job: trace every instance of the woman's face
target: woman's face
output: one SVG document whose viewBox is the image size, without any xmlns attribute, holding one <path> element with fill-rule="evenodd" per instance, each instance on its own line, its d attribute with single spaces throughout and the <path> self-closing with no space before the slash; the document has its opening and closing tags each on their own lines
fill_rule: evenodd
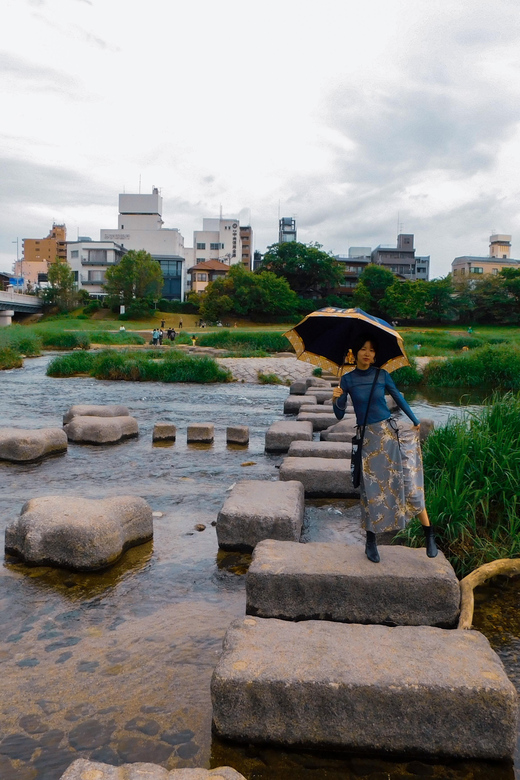
<svg viewBox="0 0 520 780">
<path fill-rule="evenodd" d="M 356 356 L 356 366 L 361 369 L 365 370 L 371 366 L 375 361 L 375 349 L 370 341 L 366 341 L 358 352 Z"/>
</svg>

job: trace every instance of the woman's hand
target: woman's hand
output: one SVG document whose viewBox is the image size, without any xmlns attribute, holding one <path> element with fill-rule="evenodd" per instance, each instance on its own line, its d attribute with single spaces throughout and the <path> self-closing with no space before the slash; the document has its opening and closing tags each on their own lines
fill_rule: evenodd
<svg viewBox="0 0 520 780">
<path fill-rule="evenodd" d="M 340 386 L 336 386 L 333 390 L 332 398 L 334 402 L 341 397 L 344 393 L 344 392 Z"/>
</svg>

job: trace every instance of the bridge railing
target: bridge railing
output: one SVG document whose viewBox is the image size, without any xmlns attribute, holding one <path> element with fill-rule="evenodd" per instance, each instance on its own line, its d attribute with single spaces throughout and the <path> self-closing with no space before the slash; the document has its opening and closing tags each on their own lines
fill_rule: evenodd
<svg viewBox="0 0 520 780">
<path fill-rule="evenodd" d="M 4 302 L 27 306 L 33 306 L 36 308 L 41 308 L 42 304 L 40 299 L 36 296 L 19 293 L 12 291 L 0 291 L 0 302 Z"/>
</svg>

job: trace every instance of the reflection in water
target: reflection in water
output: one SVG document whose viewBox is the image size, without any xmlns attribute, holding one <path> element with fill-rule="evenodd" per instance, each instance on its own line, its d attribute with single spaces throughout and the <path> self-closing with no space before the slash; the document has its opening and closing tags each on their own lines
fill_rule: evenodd
<svg viewBox="0 0 520 780">
<path fill-rule="evenodd" d="M 48 357 L 27 361 L 24 370 L 1 373 L 0 426 L 59 427 L 64 410 L 75 403 L 125 403 L 139 420 L 140 436 L 115 447 L 70 446 L 66 455 L 29 465 L 0 464 L 0 531 L 30 497 L 54 494 L 97 498 L 112 495 L 141 495 L 155 510 L 153 542 L 128 550 L 114 567 L 99 573 L 72 573 L 47 567 L 30 568 L 9 559 L 0 570 L 0 664 L 3 696 L 0 702 L 0 780 L 56 780 L 78 755 L 109 763 L 149 761 L 169 768 L 228 764 L 242 771 L 249 780 L 367 778 L 372 780 L 419 777 L 512 780 L 513 768 L 469 763 L 443 765 L 421 761 L 397 761 L 230 745 L 211 737 L 210 680 L 227 626 L 245 611 L 244 573 L 251 559 L 247 554 L 218 552 L 214 522 L 231 484 L 243 478 L 277 480 L 280 458 L 263 453 L 266 427 L 281 416 L 286 387 L 241 385 L 206 386 L 100 382 L 92 379 L 51 379 L 43 376 Z M 303 539 L 361 543 L 356 501 L 308 501 Z M 512 649 L 520 632 L 507 610 L 481 627 L 488 635 L 509 637 L 499 650 L 515 683 L 520 666 Z M 214 445 L 186 445 L 186 424 L 201 421 L 215 423 Z M 169 447 L 152 445 L 152 428 L 159 419 L 177 424 L 177 441 Z M 225 426 L 238 423 L 250 426 L 249 447 L 226 446 Z M 439 419 L 447 410 L 420 395 L 412 404 L 417 413 Z"/>
</svg>

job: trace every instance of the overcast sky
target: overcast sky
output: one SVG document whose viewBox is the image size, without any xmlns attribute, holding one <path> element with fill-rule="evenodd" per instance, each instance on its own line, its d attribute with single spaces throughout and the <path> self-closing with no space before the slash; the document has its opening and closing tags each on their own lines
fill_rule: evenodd
<svg viewBox="0 0 520 780">
<path fill-rule="evenodd" d="M 45 237 L 54 221 L 66 224 L 70 241 L 83 234 L 99 240 L 99 228 L 117 228 L 118 194 L 160 187 L 164 200 L 164 226 L 180 228 L 188 247 L 204 216 L 239 216 L 242 223 L 252 222 L 257 250 L 277 241 L 278 216 L 296 216 L 299 241 L 317 241 L 333 253 L 347 253 L 348 247 L 395 243 L 398 228 L 415 235 L 417 254 L 432 255 L 432 277 L 448 274 L 454 256 L 465 254 L 486 255 L 491 232 L 512 233 L 512 255 L 520 259 L 520 15 L 518 0 L 319 0 L 182 0 L 149 0 L 134 4 L 119 0 L 3 0 L 0 27 L 0 68 L 2 103 L 0 115 L 0 270 L 10 270 L 18 239 Z"/>
</svg>

